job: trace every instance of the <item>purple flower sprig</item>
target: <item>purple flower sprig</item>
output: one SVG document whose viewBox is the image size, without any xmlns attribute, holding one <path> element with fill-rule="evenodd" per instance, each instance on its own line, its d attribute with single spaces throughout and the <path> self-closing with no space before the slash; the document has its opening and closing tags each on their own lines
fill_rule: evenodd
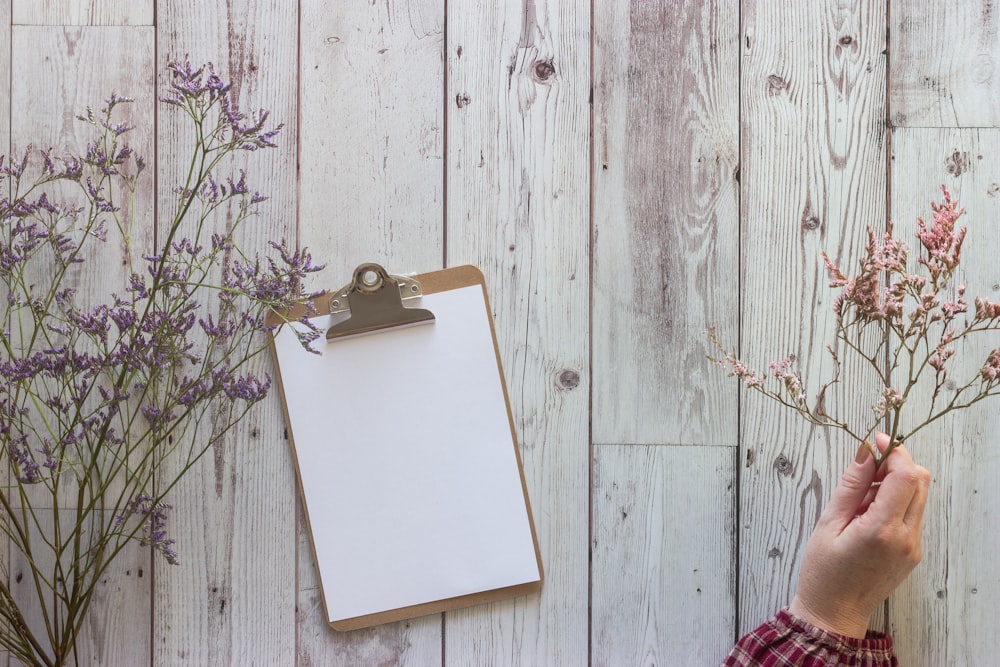
<svg viewBox="0 0 1000 667">
<path fill-rule="evenodd" d="M 878 466 L 902 441 L 954 410 L 969 408 L 987 398 L 1000 395 L 1000 347 L 992 348 L 981 367 L 968 378 L 953 380 L 958 344 L 975 335 L 1000 333 L 1000 303 L 978 296 L 969 304 L 964 283 L 952 288 L 950 283 L 959 266 L 967 229 L 956 224 L 966 212 L 942 185 L 942 201 L 931 202 L 932 222 L 918 218 L 916 236 L 920 251 L 913 260 L 909 246 L 895 236 L 891 222 L 881 237 L 869 227 L 867 243 L 855 274 L 848 275 L 824 252 L 823 257 L 832 287 L 840 290 L 832 308 L 837 319 L 835 341 L 826 348 L 834 363 L 834 376 L 820 387 L 815 396 L 808 396 L 802 379 L 790 357 L 770 364 L 767 375 L 752 369 L 719 341 L 713 329 L 709 335 L 720 356 L 709 356 L 746 387 L 794 410 L 810 424 L 837 428 L 871 449 Z M 853 354 L 874 377 L 877 391 L 870 420 L 858 425 L 833 416 L 825 394 L 830 386 L 841 381 L 841 353 Z M 878 429 L 887 429 L 893 444 L 882 454 L 870 445 Z M 929 383 L 929 392 L 917 392 L 917 388 Z"/>
<path fill-rule="evenodd" d="M 142 493 L 127 502 L 121 512 L 115 516 L 113 528 L 124 532 L 128 532 L 130 519 L 137 516 L 141 530 L 140 543 L 144 546 L 150 546 L 162 555 L 169 564 L 175 565 L 179 564 L 178 554 L 174 549 L 176 541 L 167 535 L 167 516 L 172 506 L 156 499 L 146 493 Z"/>
<path fill-rule="evenodd" d="M 176 565 L 180 546 L 167 534 L 168 495 L 179 480 L 268 394 L 273 383 L 261 359 L 274 328 L 268 316 L 314 298 L 303 287 L 308 275 L 318 269 L 307 251 L 277 239 L 255 252 L 244 247 L 244 231 L 268 200 L 252 188 L 247 166 L 224 176 L 216 174 L 235 153 L 273 147 L 281 126 L 267 127 L 268 113 L 244 114 L 211 64 L 197 69 L 177 61 L 169 66 L 170 90 L 161 101 L 184 112 L 194 129 L 188 175 L 176 190 L 176 210 L 161 222 L 155 247 L 135 248 L 132 234 L 135 212 L 128 201 L 143 191 L 136 185 L 145 176 L 145 162 L 127 142 L 133 124 L 120 116 L 134 101 L 113 93 L 97 111 L 89 109 L 78 117 L 97 135 L 78 155 L 59 155 L 29 147 L 12 158 L 0 156 L 0 349 L 0 456 L 6 456 L 11 483 L 0 489 L 0 513 L 10 547 L 23 555 L 36 598 L 14 595 L 0 580 L 0 615 L 13 621 L 0 627 L 0 644 L 26 664 L 63 664 L 101 577 L 127 544 L 138 541 Z M 123 248 L 124 278 L 116 285 L 102 264 L 92 261 L 94 243 Z M 45 610 L 51 624 L 47 637 L 33 636 L 20 603 Z M 307 349 L 319 333 L 308 327 L 308 308 L 298 338 Z M 41 520 L 41 508 L 55 508 L 70 524 Z"/>
</svg>

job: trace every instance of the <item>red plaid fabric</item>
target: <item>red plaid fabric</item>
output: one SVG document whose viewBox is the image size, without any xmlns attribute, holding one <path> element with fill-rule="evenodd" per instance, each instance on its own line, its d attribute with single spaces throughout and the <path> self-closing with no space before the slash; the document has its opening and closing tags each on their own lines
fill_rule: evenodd
<svg viewBox="0 0 1000 667">
<path fill-rule="evenodd" d="M 865 639 L 852 638 L 825 631 L 790 614 L 783 608 L 776 616 L 739 640 L 729 655 L 722 663 L 723 667 L 899 667 L 893 650 L 892 639 L 885 634 L 870 631 Z"/>
</svg>

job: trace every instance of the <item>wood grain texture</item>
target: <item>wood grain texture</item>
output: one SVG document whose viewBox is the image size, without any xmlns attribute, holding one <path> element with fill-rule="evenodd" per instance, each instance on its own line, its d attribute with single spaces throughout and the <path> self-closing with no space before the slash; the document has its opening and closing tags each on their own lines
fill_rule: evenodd
<svg viewBox="0 0 1000 667">
<path fill-rule="evenodd" d="M 11 77 L 11 133 L 13 143 L 23 150 L 29 142 L 40 148 L 52 148 L 55 155 L 71 152 L 81 155 L 95 135 L 95 129 L 75 118 L 90 106 L 97 110 L 113 91 L 136 97 L 136 102 L 123 108 L 116 121 L 128 121 L 136 126 L 127 138 L 139 154 L 150 156 L 153 151 L 153 38 L 152 29 L 105 27 L 95 28 L 17 27 L 12 30 L 12 70 L 32 73 L 32 77 Z M 131 544 L 110 570 L 97 591 L 83 635 L 76 647 L 81 662 L 98 661 L 101 665 L 131 665 L 149 660 L 150 586 L 149 550 Z M 116 285 L 125 285 L 127 272 L 120 243 L 94 244 L 86 262 L 67 275 L 65 284 L 78 288 L 78 305 L 108 301 Z M 134 214 L 135 242 L 140 251 L 151 237 L 153 202 L 151 178 L 139 183 Z M 35 621 L 41 620 L 41 607 L 30 591 L 24 561 L 16 555 L 11 557 L 11 584 Z M 67 182 L 50 186 L 52 195 L 81 199 Z M 124 206 L 121 214 L 128 224 L 129 210 Z M 68 500 L 76 494 L 69 494 L 62 500 L 65 509 Z M 46 86 L 37 86 L 38 79 L 46 82 Z"/>
<path fill-rule="evenodd" d="M 714 325 L 723 339 L 736 341 L 739 290 L 738 233 L 739 126 L 737 89 L 739 82 L 739 7 L 737 2 L 595 3 L 594 122 L 594 241 L 593 338 L 594 394 L 593 437 L 596 443 L 736 444 L 735 385 L 705 362 L 708 329 Z"/>
<path fill-rule="evenodd" d="M 151 606 L 150 550 L 135 543 L 128 546 L 113 562 L 99 582 L 74 652 L 80 664 L 127 667 L 148 663 L 150 658 L 150 641 L 149 630 Z M 36 637 L 46 638 L 45 623 L 42 606 L 39 602 L 28 562 L 22 554 L 15 551 L 11 556 L 10 570 L 11 592 L 25 614 L 27 623 Z M 35 561 L 43 572 L 54 572 L 55 559 L 53 553 L 44 548 L 39 533 L 32 540 L 34 552 L 38 555 Z M 38 532 L 53 535 L 53 513 L 43 509 L 39 514 L 42 525 Z M 63 532 L 72 528 L 72 515 L 63 513 L 61 519 Z M 69 558 L 63 558 L 63 571 L 70 571 Z M 10 660 L 15 665 L 20 665 L 20 661 Z"/>
<path fill-rule="evenodd" d="M 890 601 L 889 620 L 902 664 L 973 665 L 996 661 L 996 639 L 994 630 L 971 619 L 997 618 L 1000 613 L 1000 584 L 994 567 L 1000 539 L 993 528 L 1000 519 L 1000 494 L 995 480 L 1000 473 L 1000 413 L 994 400 L 952 414 L 913 436 L 908 445 L 916 461 L 931 470 L 933 480 L 925 520 L 923 562 Z M 945 184 L 968 211 L 960 223 L 968 227 L 959 274 L 954 282 L 967 284 L 966 300 L 971 303 L 976 295 L 1000 301 L 1000 270 L 995 260 L 1000 253 L 1000 236 L 995 232 L 1000 209 L 1000 130 L 898 129 L 892 133 L 892 215 L 902 235 L 913 233 L 917 216 L 930 220 L 929 200 L 940 199 L 939 185 Z M 961 385 L 977 374 L 990 350 L 1000 346 L 1000 334 L 973 337 L 957 348 L 949 376 Z"/>
<path fill-rule="evenodd" d="M 743 3 L 741 251 L 742 263 L 741 334 L 743 355 L 752 367 L 767 369 L 767 361 L 793 356 L 812 397 L 832 374 L 832 362 L 824 347 L 834 339 L 833 291 L 829 290 L 820 252 L 825 251 L 841 266 L 854 267 L 867 224 L 880 229 L 885 220 L 884 75 L 885 8 L 875 3 L 785 3 L 764 1 Z M 797 415 L 752 393 L 741 401 L 740 570 L 739 615 L 741 632 L 752 628 L 791 600 L 804 544 L 839 475 L 858 447 L 836 432 L 810 430 Z M 827 404 L 848 419 L 867 419 L 871 412 L 863 381 L 855 378 L 849 388 L 842 384 Z M 844 376 L 850 378 L 860 370 L 845 365 Z"/>
<path fill-rule="evenodd" d="M 819 252 L 847 267 L 855 265 L 868 223 L 882 229 L 888 184 L 893 216 L 903 230 L 945 181 L 969 209 L 965 267 L 969 291 L 1000 299 L 995 222 L 1000 216 L 1000 138 L 993 131 L 917 129 L 924 126 L 995 126 L 1000 110 L 996 8 L 987 3 L 748 0 L 668 2 L 279 2 L 275 0 L 0 1 L 0 77 L 0 153 L 30 141 L 59 149 L 87 140 L 72 116 L 114 90 L 152 99 L 168 56 L 213 61 L 250 107 L 266 106 L 286 126 L 279 149 L 248 156 L 251 183 L 273 195 L 248 244 L 284 236 L 329 265 L 314 287 L 338 287 L 360 261 L 375 260 L 403 273 L 472 262 L 487 276 L 546 574 L 541 595 L 350 633 L 335 633 L 326 623 L 276 395 L 176 492 L 171 523 L 183 563 L 170 569 L 137 547 L 107 576 L 81 646 L 82 661 L 105 665 L 570 665 L 665 664 L 681 651 L 691 664 L 716 664 L 735 632 L 747 631 L 791 599 L 804 543 L 854 447 L 838 434 L 810 431 L 794 416 L 738 388 L 705 362 L 705 330 L 711 324 L 755 366 L 793 354 L 813 390 L 828 376 L 832 300 Z M 989 403 L 936 425 L 910 444 L 916 459 L 934 473 L 921 564 L 874 625 L 892 630 L 902 665 L 974 665 L 994 662 L 1000 585 L 996 575 L 1000 411 Z M 160 111 L 157 173 L 161 215 L 177 177 L 182 122 Z M 871 414 L 863 382 L 829 398 L 848 415 Z M 132 106 L 138 128 L 152 127 L 152 104 Z M 131 27 L 61 28 L 28 23 L 124 23 Z M 886 115 L 893 126 L 891 166 L 885 157 Z M 152 244 L 152 202 L 141 231 Z M 101 285 L 81 282 L 84 297 L 98 295 Z"/>
<path fill-rule="evenodd" d="M 444 198 L 444 4 L 435 0 L 418 0 L 394 3 L 302 3 L 300 76 L 301 156 L 301 243 L 311 248 L 317 261 L 328 265 L 313 281 L 316 288 L 335 289 L 347 283 L 358 263 L 375 260 L 394 273 L 430 271 L 442 267 Z M 300 509 L 297 656 L 300 667 L 335 665 L 395 665 L 419 667 L 442 663 L 442 620 L 440 615 L 348 633 L 336 633 L 327 624 L 304 518 Z"/>
<path fill-rule="evenodd" d="M 735 625 L 735 583 L 731 567 L 735 554 L 735 520 L 736 452 L 732 447 L 636 446 L 595 446 L 594 450 L 592 564 L 592 661 L 593 667 L 625 665 L 716 664 L 729 652 Z"/>
<path fill-rule="evenodd" d="M 10 141 L 10 102 L 12 78 L 10 67 L 11 25 L 10 1 L 0 0 L 0 155 L 8 156 L 11 152 Z M 8 578 L 10 560 L 9 547 L 6 535 L 0 535 L 0 577 Z M 0 650 L 0 665 L 8 665 L 9 661 L 8 651 Z M 5 285 L 0 285 L 0 299 L 8 299 L 8 291 Z M 7 470 L 0 479 L 6 482 L 10 478 Z"/>
<path fill-rule="evenodd" d="M 0 74 L 0 154 L 7 155 L 10 151 L 10 101 L 12 80 L 11 63 L 11 9 L 9 1 L 0 0 L 0 73 L 6 72 L 6 75 Z"/>
<path fill-rule="evenodd" d="M 295 565 L 296 559 L 294 474 L 278 398 L 274 393 L 256 407 L 170 494 L 175 508 L 171 520 L 182 564 L 176 568 L 155 560 L 154 665 L 292 665 L 295 660 Z M 168 0 L 158 4 L 158 87 L 163 92 L 170 83 L 164 71 L 168 59 L 188 56 L 194 65 L 212 61 L 223 79 L 232 83 L 231 95 L 244 111 L 269 110 L 272 125 L 284 122 L 278 148 L 242 154 L 220 169 L 219 176 L 237 175 L 246 168 L 249 187 L 271 196 L 244 229 L 241 242 L 249 251 L 266 254 L 268 241 L 286 238 L 291 246 L 297 242 L 296 163 L 297 125 L 296 121 L 297 11 L 285 3 L 245 0 L 222 3 Z M 160 112 L 157 174 L 159 182 L 161 220 L 174 211 L 167 202 L 179 180 L 179 170 L 190 158 L 191 127 L 175 108 Z M 254 369 L 256 373 L 274 372 L 264 358 Z M 224 214 L 211 222 L 221 229 L 230 222 Z"/>
<path fill-rule="evenodd" d="M 476 264 L 485 273 L 546 579 L 539 595 L 446 614 L 445 658 L 448 664 L 585 664 L 587 657 L 587 487 L 589 468 L 587 421 L 588 399 L 588 187 L 589 9 L 579 3 L 533 2 L 520 4 L 479 2 L 449 5 L 447 35 L 447 257 L 449 265 Z"/>
<path fill-rule="evenodd" d="M 894 126 L 917 127 L 996 127 L 1000 122 L 1000 8 L 990 1 L 982 2 L 932 3 L 895 0 L 889 3 L 890 25 L 889 51 L 891 60 L 889 94 L 890 121 Z"/>
<path fill-rule="evenodd" d="M 442 105 L 443 91 L 444 6 L 439 1 L 415 0 L 401 3 L 304 3 L 302 20 L 301 111 L 303 122 L 301 148 L 301 212 L 303 240 L 328 267 L 316 280 L 332 290 L 348 282 L 355 267 L 365 261 L 379 262 L 398 273 L 441 268 L 443 251 L 444 122 Z"/>
<path fill-rule="evenodd" d="M 153 25 L 155 0 L 10 0 L 12 4 L 13 22 L 19 25 Z"/>
</svg>

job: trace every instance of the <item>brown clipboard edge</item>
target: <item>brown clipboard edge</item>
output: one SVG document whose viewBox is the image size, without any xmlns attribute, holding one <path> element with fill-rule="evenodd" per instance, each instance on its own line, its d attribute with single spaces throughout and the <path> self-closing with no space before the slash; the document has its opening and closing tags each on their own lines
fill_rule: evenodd
<svg viewBox="0 0 1000 667">
<path fill-rule="evenodd" d="M 530 594 L 540 590 L 544 581 L 544 571 L 517 436 L 490 303 L 484 276 L 478 268 L 471 265 L 463 265 L 413 276 L 421 285 L 423 294 L 431 294 L 477 285 L 481 287 L 492 339 L 521 484 L 539 575 L 536 581 L 408 606 L 356 617 L 326 621 L 336 631 L 350 631 L 440 613 Z M 312 536 L 312 525 L 299 471 L 299 463 L 289 418 L 281 372 L 272 336 L 269 343 L 276 370 L 277 382 L 291 450 L 294 462 L 297 482 L 314 562 L 318 561 Z M 309 311 L 304 306 L 294 308 L 286 314 L 270 313 L 265 321 L 268 326 L 275 326 L 285 320 L 300 318 Z M 317 298 L 314 303 L 315 312 L 322 313 L 329 310 L 329 301 L 333 295 L 328 293 Z M 329 619 L 325 593 L 321 579 L 317 574 L 325 616 Z M 377 331 L 366 335 L 378 335 Z"/>
</svg>

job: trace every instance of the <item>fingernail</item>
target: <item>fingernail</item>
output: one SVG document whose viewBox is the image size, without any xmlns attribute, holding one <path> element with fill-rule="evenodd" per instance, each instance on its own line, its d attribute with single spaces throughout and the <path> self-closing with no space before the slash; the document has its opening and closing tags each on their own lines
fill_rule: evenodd
<svg viewBox="0 0 1000 667">
<path fill-rule="evenodd" d="M 858 449 L 856 454 L 855 461 L 857 464 L 861 464 L 865 462 L 868 458 L 870 454 L 871 450 L 871 446 L 869 442 L 865 440 Z"/>
</svg>

